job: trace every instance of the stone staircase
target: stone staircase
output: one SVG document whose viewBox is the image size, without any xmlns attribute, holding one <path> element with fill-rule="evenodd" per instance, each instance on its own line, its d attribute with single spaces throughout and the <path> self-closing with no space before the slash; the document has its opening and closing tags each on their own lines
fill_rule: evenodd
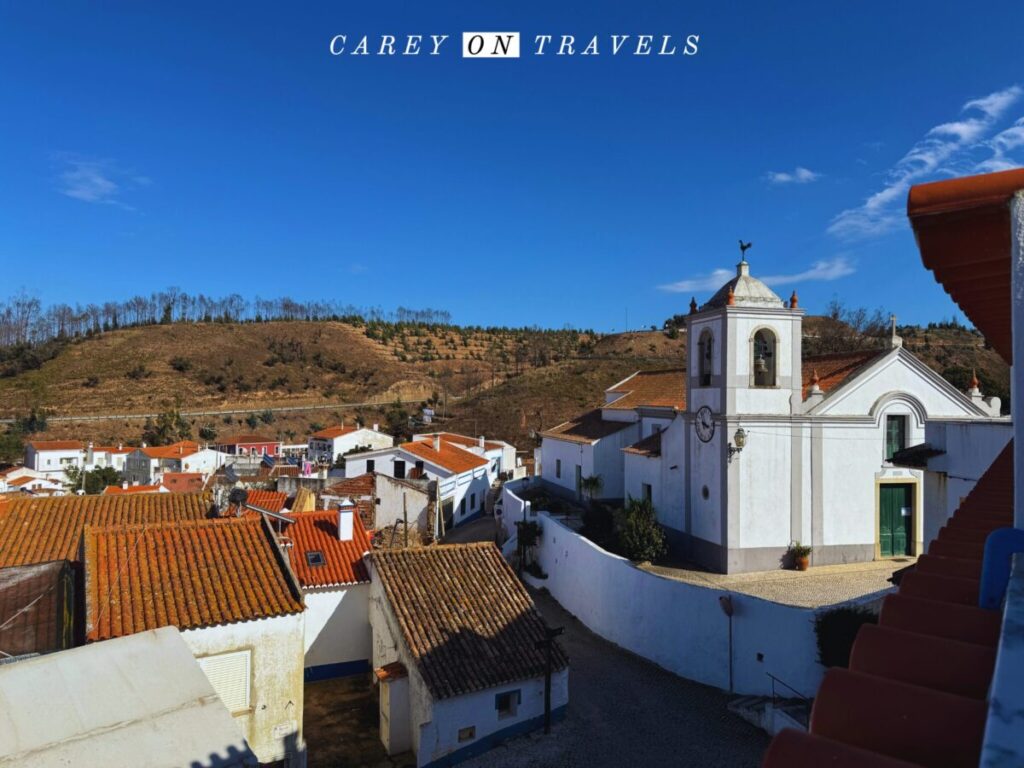
<svg viewBox="0 0 1024 768">
<path fill-rule="evenodd" d="M 792 728 L 806 732 L 810 714 L 811 702 L 803 699 L 788 699 L 777 697 L 748 695 L 733 698 L 727 705 L 729 711 L 773 736 L 784 728 Z"/>
</svg>

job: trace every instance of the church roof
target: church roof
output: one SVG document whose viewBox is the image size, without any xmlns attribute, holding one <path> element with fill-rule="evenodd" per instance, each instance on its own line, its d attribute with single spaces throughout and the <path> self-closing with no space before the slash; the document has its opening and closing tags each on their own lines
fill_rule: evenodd
<svg viewBox="0 0 1024 768">
<path fill-rule="evenodd" d="M 874 349 L 868 349 L 804 357 L 802 361 L 802 379 L 803 385 L 802 398 L 807 398 L 814 376 L 818 376 L 818 385 L 823 392 L 827 393 L 839 387 L 874 361 L 892 351 L 891 349 Z"/>
<path fill-rule="evenodd" d="M 717 308 L 726 306 L 783 308 L 784 304 L 780 297 L 776 294 L 762 281 L 749 275 L 749 263 L 744 260 L 737 264 L 737 275 L 719 289 L 709 301 L 701 309 Z M 730 291 L 732 296 L 730 302 Z"/>
<path fill-rule="evenodd" d="M 603 408 L 617 410 L 630 410 L 641 407 L 673 408 L 679 410 L 686 410 L 686 368 L 675 368 L 655 371 L 639 371 L 627 379 L 606 390 L 606 393 L 620 394 L 620 397 L 603 405 Z"/>
</svg>

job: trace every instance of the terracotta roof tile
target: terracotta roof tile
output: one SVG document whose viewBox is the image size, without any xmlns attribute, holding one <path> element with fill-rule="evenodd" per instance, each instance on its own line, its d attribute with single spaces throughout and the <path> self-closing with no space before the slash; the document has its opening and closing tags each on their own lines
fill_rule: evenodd
<svg viewBox="0 0 1024 768">
<path fill-rule="evenodd" d="M 653 371 L 641 371 L 605 392 L 622 393 L 623 396 L 612 402 L 601 406 L 608 409 L 627 410 L 643 407 L 673 408 L 679 410 L 686 410 L 686 369 L 678 368 Z"/>
<path fill-rule="evenodd" d="M 24 497 L 9 500 L 0 506 L 0 567 L 38 563 L 56 560 L 78 561 L 83 528 L 87 525 L 111 525 L 198 520 L 206 518 L 212 508 L 211 494 L 182 494 L 160 493 L 156 494 L 101 495 L 83 496 L 72 495 L 46 498 Z"/>
<path fill-rule="evenodd" d="M 302 597 L 285 566 L 268 524 L 259 517 L 98 528 L 87 527 L 84 536 L 84 561 L 86 600 L 86 640 L 103 640 L 170 625 L 183 630 L 302 612 Z"/>
<path fill-rule="evenodd" d="M 489 462 L 486 458 L 479 456 L 442 439 L 439 452 L 434 450 L 432 441 L 424 440 L 404 443 L 399 446 L 403 450 L 431 463 L 456 473 L 466 472 L 481 467 L 487 466 Z"/>
<path fill-rule="evenodd" d="M 149 493 L 156 493 L 161 492 L 162 485 L 157 484 L 152 485 L 135 485 L 125 488 L 121 486 L 113 485 L 105 487 L 102 493 L 105 495 L 144 494 Z"/>
<path fill-rule="evenodd" d="M 259 507 L 264 510 L 276 513 L 281 512 L 287 502 L 287 494 L 281 492 L 259 489 L 252 489 L 247 491 L 247 503 Z"/>
<path fill-rule="evenodd" d="M 335 426 L 323 429 L 313 433 L 311 436 L 313 438 L 327 440 L 336 438 L 357 431 L 358 427 L 352 426 Z"/>
<path fill-rule="evenodd" d="M 152 459 L 170 459 L 183 458 L 197 452 L 202 448 L 199 444 L 193 441 L 186 440 L 163 446 L 147 446 L 140 449 L 145 455 Z"/>
<path fill-rule="evenodd" d="M 630 426 L 634 422 L 607 421 L 602 418 L 601 409 L 595 409 L 540 433 L 541 437 L 579 443 L 592 443 Z"/>
<path fill-rule="evenodd" d="M 546 655 L 534 645 L 544 638 L 545 625 L 529 594 L 492 542 L 482 543 L 375 551 L 369 556 L 401 631 L 404 640 L 434 699 L 443 699 L 543 675 Z M 556 643 L 553 654 L 556 671 L 568 665 L 567 656 Z"/>
<path fill-rule="evenodd" d="M 435 433 L 423 433 L 415 435 L 413 439 L 417 441 L 431 439 L 435 435 L 440 435 L 443 441 L 464 447 L 476 448 L 479 447 L 479 439 L 455 433 L 443 432 Z M 484 446 L 485 450 L 497 450 L 504 447 L 502 443 L 494 441 L 488 441 L 485 439 Z"/>
<path fill-rule="evenodd" d="M 108 446 L 94 446 L 94 451 L 115 454 L 127 454 L 132 452 L 137 448 L 134 446 L 121 445 L 121 446 L 114 445 Z"/>
<path fill-rule="evenodd" d="M 375 474 L 370 472 L 350 478 L 345 478 L 325 488 L 324 493 L 336 496 L 348 496 L 354 499 L 361 497 L 373 497 L 375 493 Z"/>
<path fill-rule="evenodd" d="M 38 451 L 51 450 L 84 450 L 83 442 L 71 440 L 44 440 L 42 441 L 32 441 L 28 444 Z"/>
<path fill-rule="evenodd" d="M 628 447 L 621 449 L 625 452 L 648 457 L 657 457 L 661 455 L 662 435 L 662 431 L 656 431 L 647 437 Z"/>
<path fill-rule="evenodd" d="M 353 518 L 353 538 L 349 541 L 338 540 L 338 513 L 334 511 L 318 511 L 296 515 L 293 522 L 288 526 L 287 534 L 293 541 L 291 564 L 300 584 L 304 587 L 320 587 L 369 582 L 369 576 L 362 556 L 372 549 L 364 527 L 358 515 Z M 307 557 L 308 552 L 320 552 L 323 559 L 323 565 L 311 565 Z"/>
<path fill-rule="evenodd" d="M 68 612 L 72 589 L 71 579 L 65 560 L 45 563 L 0 569 L 0 648 L 4 653 L 12 655 L 57 651 L 69 646 L 71 629 Z"/>
<path fill-rule="evenodd" d="M 868 349 L 806 357 L 802 360 L 803 398 L 807 398 L 815 372 L 819 379 L 818 385 L 826 394 L 839 387 L 871 363 L 893 350 L 887 349 Z"/>
<path fill-rule="evenodd" d="M 161 483 L 172 492 L 194 492 L 201 491 L 205 483 L 203 473 L 177 472 L 165 472 L 162 477 Z"/>
</svg>

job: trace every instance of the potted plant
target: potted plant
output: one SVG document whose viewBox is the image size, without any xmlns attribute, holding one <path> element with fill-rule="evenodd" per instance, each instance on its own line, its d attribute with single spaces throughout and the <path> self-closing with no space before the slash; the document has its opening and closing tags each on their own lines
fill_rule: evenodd
<svg viewBox="0 0 1024 768">
<path fill-rule="evenodd" d="M 798 541 L 791 544 L 789 548 L 789 553 L 795 568 L 800 571 L 806 571 L 809 567 L 809 558 L 812 551 L 812 546 L 803 545 Z"/>
</svg>

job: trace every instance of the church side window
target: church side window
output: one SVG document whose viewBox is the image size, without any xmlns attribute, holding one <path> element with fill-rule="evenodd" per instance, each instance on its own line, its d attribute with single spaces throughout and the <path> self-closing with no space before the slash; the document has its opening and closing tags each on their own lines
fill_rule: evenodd
<svg viewBox="0 0 1024 768">
<path fill-rule="evenodd" d="M 753 341 L 753 359 L 754 387 L 774 387 L 776 383 L 776 337 L 770 330 L 762 329 L 755 333 Z"/>
<path fill-rule="evenodd" d="M 698 365 L 699 371 L 699 386 L 706 387 L 711 385 L 711 379 L 713 347 L 713 337 L 710 331 L 705 329 L 700 336 L 698 353 L 699 357 Z"/>
</svg>

